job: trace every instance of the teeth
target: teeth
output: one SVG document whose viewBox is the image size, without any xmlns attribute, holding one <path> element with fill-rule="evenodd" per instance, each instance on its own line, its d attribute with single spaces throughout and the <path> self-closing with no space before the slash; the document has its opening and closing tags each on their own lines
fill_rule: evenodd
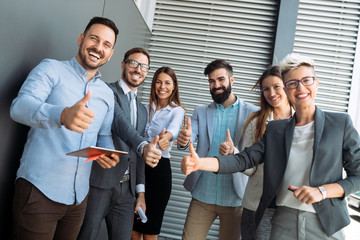
<svg viewBox="0 0 360 240">
<path fill-rule="evenodd" d="M 270 98 L 270 100 L 274 101 L 278 99 L 280 97 L 275 97 L 277 98 Z"/>
<path fill-rule="evenodd" d="M 301 94 L 296 96 L 299 98 L 302 98 L 307 96 L 309 94 Z"/>
<path fill-rule="evenodd" d="M 140 79 L 140 76 L 138 75 L 131 75 L 133 78 Z"/>
<path fill-rule="evenodd" d="M 96 57 L 98 59 L 101 57 L 97 54 L 93 52 L 89 52 L 89 55 Z"/>
</svg>

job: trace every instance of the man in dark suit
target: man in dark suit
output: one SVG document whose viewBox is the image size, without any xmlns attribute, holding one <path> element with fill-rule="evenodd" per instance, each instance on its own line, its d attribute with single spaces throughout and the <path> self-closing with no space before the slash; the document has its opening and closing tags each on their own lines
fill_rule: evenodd
<svg viewBox="0 0 360 240">
<path fill-rule="evenodd" d="M 112 171 L 103 170 L 96 164 L 93 165 L 90 181 L 91 186 L 87 208 L 83 225 L 79 235 L 78 239 L 96 239 L 103 219 L 105 218 L 109 239 L 130 239 L 132 231 L 134 207 L 136 212 L 140 206 L 144 211 L 146 210 L 144 194 L 145 188 L 145 167 L 144 159 L 149 166 L 154 167 L 156 166 L 161 156 L 161 151 L 156 148 L 158 137 L 152 142 L 148 143 L 143 137 L 147 120 L 147 112 L 144 106 L 136 97 L 138 86 L 143 83 L 149 70 L 150 57 L 147 51 L 142 48 L 132 48 L 125 53 L 123 61 L 121 64 L 122 70 L 122 77 L 119 81 L 108 84 L 115 94 L 115 103 L 113 127 L 113 136 L 114 144 L 116 149 L 129 152 L 127 155 L 121 156 L 119 164 Z"/>
</svg>

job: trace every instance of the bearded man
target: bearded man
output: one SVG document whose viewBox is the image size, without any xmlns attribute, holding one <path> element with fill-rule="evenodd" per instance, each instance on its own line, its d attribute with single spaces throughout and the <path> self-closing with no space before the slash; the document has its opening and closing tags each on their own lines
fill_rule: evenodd
<svg viewBox="0 0 360 240">
<path fill-rule="evenodd" d="M 178 136 L 177 144 L 179 149 L 184 150 L 189 146 L 190 141 L 193 142 L 197 141 L 197 152 L 200 157 L 216 156 L 220 155 L 219 149 L 221 143 L 231 139 L 238 148 L 241 144 L 241 138 L 243 125 L 250 114 L 259 109 L 253 105 L 245 102 L 233 94 L 232 90 L 232 86 L 234 79 L 232 66 L 224 60 L 215 60 L 207 65 L 204 71 L 205 76 L 208 76 L 209 87 L 213 102 L 208 105 L 199 106 L 195 110 L 191 118 L 187 120 L 187 128 L 182 129 Z M 242 200 L 248 177 L 242 173 L 228 174 L 218 174 L 202 171 L 198 171 L 187 176 L 184 185 L 185 189 L 191 192 L 192 196 L 183 232 L 182 240 L 197 240 L 206 239 L 209 229 L 216 218 L 219 217 L 220 221 L 219 239 L 234 240 L 240 239 L 240 231 L 242 208 Z"/>
</svg>

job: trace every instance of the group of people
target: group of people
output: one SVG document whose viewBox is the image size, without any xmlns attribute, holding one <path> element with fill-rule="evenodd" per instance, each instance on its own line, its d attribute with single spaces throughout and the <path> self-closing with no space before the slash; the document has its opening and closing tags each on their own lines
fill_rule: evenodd
<svg viewBox="0 0 360 240">
<path fill-rule="evenodd" d="M 214 60 L 206 66 L 204 73 L 207 77 L 213 102 L 196 108 L 192 117 L 184 121 L 185 110 L 180 101 L 177 76 L 171 67 L 162 67 L 156 70 L 152 79 L 149 103 L 145 107 L 136 97 L 138 88 L 144 81 L 150 68 L 150 55 L 145 49 L 136 47 L 127 51 L 121 63 L 122 75 L 120 80 L 107 84 L 102 81 L 99 70 L 112 56 L 118 32 L 116 25 L 109 18 L 93 17 L 78 38 L 79 51 L 69 62 L 45 59 L 31 71 L 13 102 L 10 111 L 12 119 L 31 127 L 17 173 L 13 206 L 13 239 L 97 239 L 101 224 L 105 220 L 109 239 L 155 240 L 160 232 L 165 209 L 170 197 L 172 180 L 170 161 L 170 151 L 176 139 L 178 149 L 191 151 L 182 161 L 182 170 L 187 176 L 183 186 L 192 194 L 182 238 L 186 240 L 205 240 L 209 230 L 216 217 L 220 219 L 219 239 L 300 239 L 303 235 L 310 239 L 343 239 L 341 228 L 350 223 L 344 197 L 360 188 L 360 138 L 347 114 L 324 112 L 313 104 L 319 83 L 312 60 L 296 54 L 289 54 L 279 66 L 270 66 L 261 76 L 254 87 L 260 89 L 260 108 L 245 102 L 232 92 L 234 80 L 232 65 L 223 60 Z M 82 159 L 65 154 L 89 146 L 95 146 L 126 151 L 126 155 L 101 155 L 93 162 L 86 162 Z M 146 214 L 148 221 L 142 223 L 139 214 L 142 209 Z M 346 170 L 347 176 L 342 178 L 342 169 Z M 197 141 L 196 153 L 193 145 Z"/>
</svg>

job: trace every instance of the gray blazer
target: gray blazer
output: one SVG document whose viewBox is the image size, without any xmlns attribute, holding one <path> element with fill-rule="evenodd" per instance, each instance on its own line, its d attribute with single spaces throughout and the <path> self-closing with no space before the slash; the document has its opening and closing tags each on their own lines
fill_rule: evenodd
<svg viewBox="0 0 360 240">
<path fill-rule="evenodd" d="M 106 189 L 111 189 L 118 185 L 120 180 L 129 166 L 131 192 L 135 197 L 135 189 L 137 184 L 145 184 L 145 163 L 142 157 L 137 155 L 137 148 L 140 143 L 147 140 L 141 136 L 143 136 L 147 120 L 147 112 L 145 107 L 138 99 L 137 104 L 137 126 L 135 131 L 130 122 L 130 108 L 128 98 L 124 93 L 117 81 L 108 85 L 113 90 L 115 98 L 114 119 L 112 129 L 114 145 L 116 149 L 123 151 L 129 152 L 129 154 L 120 157 L 120 162 L 114 167 L 110 169 L 104 169 L 94 162 L 90 179 L 90 186 Z"/>
<path fill-rule="evenodd" d="M 214 122 L 216 110 L 216 106 L 214 102 L 207 105 L 200 106 L 195 109 L 194 113 L 191 118 L 192 135 L 191 140 L 194 143 L 197 139 L 197 147 L 196 151 L 200 157 L 207 157 L 210 149 L 212 137 L 214 126 Z M 236 127 L 237 125 L 237 130 L 235 134 L 235 139 L 234 143 L 239 143 L 238 147 L 239 149 L 242 144 L 240 140 L 242 133 L 243 126 L 246 120 L 251 113 L 258 110 L 257 107 L 242 100 L 240 100 L 237 120 Z M 239 172 L 236 173 L 233 173 L 233 177 L 234 189 L 239 198 L 243 198 L 244 193 L 248 179 L 249 177 Z M 187 191 L 192 191 L 197 181 L 201 174 L 201 171 L 197 171 L 187 176 L 184 182 L 184 186 Z"/>
<path fill-rule="evenodd" d="M 344 190 L 346 196 L 353 192 L 360 190 L 360 141 L 359 134 L 353 126 L 350 116 L 342 113 L 324 112 L 316 107 L 313 153 L 313 160 L 309 180 L 310 186 L 315 187 L 325 184 L 334 183 L 340 184 Z M 239 154 L 219 157 L 220 163 L 219 173 L 230 173 L 236 171 L 242 171 L 258 164 L 264 162 L 264 183 L 263 193 L 256 214 L 256 224 L 258 225 L 262 217 L 265 210 L 275 197 L 283 178 L 291 148 L 293 134 L 295 126 L 296 112 L 295 117 L 290 120 L 281 120 L 269 122 L 263 138 Z M 350 223 L 345 198 L 328 198 L 320 202 L 312 204 L 327 235 L 330 236 Z M 345 169 L 347 175 L 346 179 L 342 177 L 343 169 Z"/>
</svg>

